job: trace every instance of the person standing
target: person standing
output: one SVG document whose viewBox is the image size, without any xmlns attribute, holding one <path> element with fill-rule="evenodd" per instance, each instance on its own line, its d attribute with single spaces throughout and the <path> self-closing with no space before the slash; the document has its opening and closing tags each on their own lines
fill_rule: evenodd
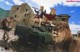
<svg viewBox="0 0 80 52">
<path fill-rule="evenodd" d="M 40 6 L 40 9 L 37 11 L 36 9 L 34 10 L 37 14 L 35 18 L 35 22 L 37 20 L 39 23 L 39 27 L 40 27 L 44 17 L 44 15 L 46 12 L 46 10 L 44 10 L 44 6 Z"/>
<path fill-rule="evenodd" d="M 56 10 L 53 8 L 52 7 L 49 14 L 44 14 L 44 15 L 46 18 L 46 22 L 48 22 L 52 27 L 53 25 L 53 21 L 55 18 L 56 14 Z"/>
</svg>

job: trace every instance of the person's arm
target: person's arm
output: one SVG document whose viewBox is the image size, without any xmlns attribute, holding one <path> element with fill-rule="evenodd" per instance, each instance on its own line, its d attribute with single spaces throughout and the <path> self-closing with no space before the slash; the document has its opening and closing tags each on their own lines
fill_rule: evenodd
<svg viewBox="0 0 80 52">
<path fill-rule="evenodd" d="M 40 12 L 35 10 L 33 10 L 38 14 Z"/>
<path fill-rule="evenodd" d="M 46 13 L 46 10 L 43 11 Z"/>
<path fill-rule="evenodd" d="M 44 15 L 46 12 L 46 10 L 44 10 Z"/>
</svg>

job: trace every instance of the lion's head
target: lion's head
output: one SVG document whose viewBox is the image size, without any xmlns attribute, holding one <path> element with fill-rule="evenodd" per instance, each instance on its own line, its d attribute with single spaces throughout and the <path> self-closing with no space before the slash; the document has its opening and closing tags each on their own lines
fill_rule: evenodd
<svg viewBox="0 0 80 52">
<path fill-rule="evenodd" d="M 15 27 L 16 26 L 15 19 L 13 17 L 9 17 L 2 20 L 2 26 L 4 30 L 9 30 Z"/>
<path fill-rule="evenodd" d="M 56 42 L 57 43 L 59 43 L 63 41 L 64 39 L 65 41 L 71 38 L 72 36 L 71 37 L 71 32 L 69 28 L 69 26 L 67 22 L 61 21 L 62 22 L 57 22 L 55 25 L 55 29 L 52 30 L 52 35 L 51 33 L 52 40 Z"/>
</svg>

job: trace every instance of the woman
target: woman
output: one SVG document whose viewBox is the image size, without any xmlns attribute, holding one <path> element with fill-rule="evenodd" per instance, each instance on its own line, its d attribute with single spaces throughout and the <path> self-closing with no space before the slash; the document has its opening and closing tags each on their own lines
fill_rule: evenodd
<svg viewBox="0 0 80 52">
<path fill-rule="evenodd" d="M 40 10 L 36 11 L 36 9 L 34 10 L 37 14 L 34 20 L 36 22 L 40 25 L 37 25 L 40 27 L 44 17 L 44 14 L 47 12 L 44 10 L 44 6 L 40 6 Z"/>
<path fill-rule="evenodd" d="M 55 18 L 56 14 L 56 10 L 53 8 L 52 8 L 49 14 L 44 14 L 46 22 L 47 22 L 51 24 L 51 26 L 53 26 L 52 22 Z"/>
</svg>

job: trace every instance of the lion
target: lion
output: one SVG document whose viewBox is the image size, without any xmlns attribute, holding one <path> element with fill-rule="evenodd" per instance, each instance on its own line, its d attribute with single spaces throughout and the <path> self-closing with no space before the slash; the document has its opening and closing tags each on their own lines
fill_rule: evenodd
<svg viewBox="0 0 80 52">
<path fill-rule="evenodd" d="M 54 44 L 55 42 L 55 47 L 53 48 L 54 50 L 54 52 L 80 52 L 80 39 L 78 38 L 74 39 L 76 38 L 73 38 L 72 34 L 71 36 L 71 33 L 68 23 L 63 21 L 59 21 L 61 22 L 57 22 L 56 25 L 55 23 L 56 29 L 55 31 L 53 28 L 51 36 L 53 41 Z"/>
<path fill-rule="evenodd" d="M 14 18 L 10 17 L 9 17 L 7 18 L 6 18 L 1 21 L 2 23 L 2 28 L 0 28 L 0 46 L 8 50 L 11 48 L 12 49 L 10 45 L 12 41 L 13 42 L 14 42 L 18 40 L 19 38 L 16 34 L 15 36 L 16 25 L 16 21 L 15 23 Z"/>
</svg>

